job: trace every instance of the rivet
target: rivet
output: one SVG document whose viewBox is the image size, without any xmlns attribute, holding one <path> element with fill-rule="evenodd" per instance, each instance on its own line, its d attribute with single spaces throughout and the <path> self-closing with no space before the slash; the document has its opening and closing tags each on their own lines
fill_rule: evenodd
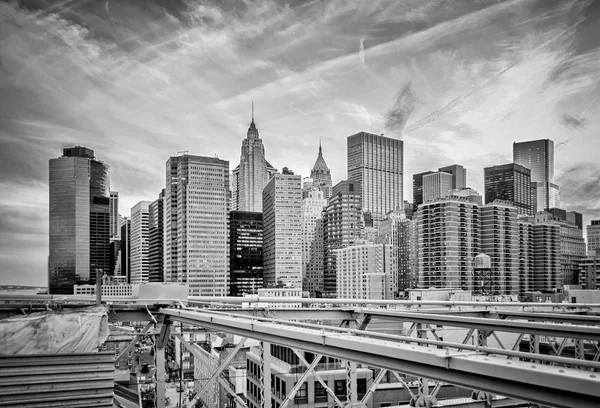
<svg viewBox="0 0 600 408">
<path fill-rule="evenodd" d="M 562 369 L 557 370 L 560 372 L 558 373 L 564 373 L 564 370 Z"/>
<path fill-rule="evenodd" d="M 535 365 L 530 366 L 533 368 L 537 368 L 537 366 Z"/>
</svg>

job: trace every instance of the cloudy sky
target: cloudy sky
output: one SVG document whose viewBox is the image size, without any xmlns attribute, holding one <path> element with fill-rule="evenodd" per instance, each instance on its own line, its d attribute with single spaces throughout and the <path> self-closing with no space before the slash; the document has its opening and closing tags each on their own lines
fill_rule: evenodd
<svg viewBox="0 0 600 408">
<path fill-rule="evenodd" d="M 239 163 L 240 146 L 249 124 L 251 100 L 255 102 L 255 118 L 270 162 L 279 169 L 286 166 L 306 176 L 315 161 L 320 140 L 335 183 L 346 177 L 346 137 L 362 130 L 405 140 L 405 199 L 412 199 L 411 174 L 455 163 L 466 166 L 469 185 L 483 192 L 483 167 L 512 161 L 512 142 L 550 137 L 556 143 L 556 181 L 561 186 L 562 208 L 584 212 L 585 222 L 600 216 L 600 1 L 374 0 L 363 1 L 187 0 L 0 0 L 0 261 L 0 283 L 46 284 L 48 245 L 48 159 L 60 156 L 64 146 L 86 145 L 111 166 L 111 188 L 121 194 L 120 213 L 126 215 L 139 200 L 154 200 L 165 183 L 165 160 L 181 151 L 229 160 L 231 169 Z"/>
</svg>

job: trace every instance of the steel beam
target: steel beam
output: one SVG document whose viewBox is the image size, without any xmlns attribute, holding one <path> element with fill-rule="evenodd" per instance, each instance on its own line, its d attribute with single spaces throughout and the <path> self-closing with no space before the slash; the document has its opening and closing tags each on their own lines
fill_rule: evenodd
<svg viewBox="0 0 600 408">
<path fill-rule="evenodd" d="M 600 396 L 600 379 L 587 371 L 532 364 L 469 353 L 447 353 L 443 350 L 427 348 L 378 339 L 357 337 L 351 334 L 333 333 L 311 329 L 293 327 L 280 324 L 258 322 L 243 318 L 236 318 L 175 309 L 167 309 L 162 311 L 173 320 L 194 325 L 206 326 L 210 328 L 317 353 L 325 354 L 336 358 L 358 362 L 372 366 L 429 378 L 464 387 L 488 391 L 542 404 L 563 407 L 595 407 Z"/>
<path fill-rule="evenodd" d="M 262 399 L 261 403 L 263 408 L 271 408 L 271 353 L 270 348 L 271 342 L 267 341 L 262 341 L 261 364 L 262 364 L 261 369 L 262 380 L 261 395 Z"/>
<path fill-rule="evenodd" d="M 306 381 L 306 380 L 312 373 L 319 362 L 322 356 L 320 354 L 315 356 L 315 358 L 307 369 L 298 380 L 292 389 L 285 398 L 281 404 L 279 408 L 287 408 L 287 406 L 295 396 L 297 392 Z M 294 349 L 294 352 L 298 353 Z"/>
<path fill-rule="evenodd" d="M 387 319 L 396 319 L 402 321 L 420 323 L 426 323 L 454 327 L 458 327 L 481 330 L 492 330 L 504 332 L 524 333 L 528 333 L 554 337 L 563 337 L 585 339 L 600 341 L 600 327 L 581 326 L 519 321 L 513 320 L 509 321 L 498 319 L 480 318 L 446 315 L 438 315 L 426 313 L 414 313 L 410 312 L 374 310 L 369 313 L 374 317 L 384 317 Z"/>
</svg>

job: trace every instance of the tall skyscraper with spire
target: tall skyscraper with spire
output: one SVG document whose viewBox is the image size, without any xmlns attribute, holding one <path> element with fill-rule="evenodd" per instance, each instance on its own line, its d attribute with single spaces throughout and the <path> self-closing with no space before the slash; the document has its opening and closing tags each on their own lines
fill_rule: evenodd
<svg viewBox="0 0 600 408">
<path fill-rule="evenodd" d="M 319 142 L 319 151 L 317 159 L 311 171 L 311 177 L 313 181 L 313 187 L 319 188 L 323 193 L 325 199 L 327 199 L 331 196 L 332 190 L 332 182 L 330 170 L 327 165 L 323 157 L 322 150 L 322 146 Z"/>
<path fill-rule="evenodd" d="M 262 193 L 270 178 L 278 171 L 266 161 L 263 143 L 254 121 L 254 110 L 252 104 L 252 120 L 249 128 L 247 132 L 247 137 L 243 140 L 240 159 L 240 163 L 232 172 L 232 210 L 241 211 L 262 212 Z"/>
</svg>

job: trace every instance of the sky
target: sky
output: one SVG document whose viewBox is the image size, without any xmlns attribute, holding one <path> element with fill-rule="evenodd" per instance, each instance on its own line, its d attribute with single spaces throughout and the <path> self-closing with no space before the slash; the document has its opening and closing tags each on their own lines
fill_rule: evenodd
<svg viewBox="0 0 600 408">
<path fill-rule="evenodd" d="M 366 1 L 192 0 L 0 0 L 0 250 L 0 284 L 47 285 L 48 227 L 48 162 L 68 146 L 85 145 L 111 167 L 111 189 L 120 193 L 119 213 L 128 216 L 131 207 L 141 200 L 154 201 L 165 184 L 165 161 L 181 151 L 228 160 L 231 169 L 238 165 L 242 143 L 251 119 L 251 101 L 255 107 L 255 119 L 269 162 L 280 170 L 285 166 L 304 177 L 309 175 L 321 144 L 335 183 L 346 178 L 346 136 L 364 131 L 404 140 L 404 199 L 412 200 L 412 174 L 456 163 L 467 168 L 467 184 L 483 193 L 483 167 L 512 162 L 512 142 L 551 138 L 555 144 L 555 182 L 561 186 L 561 208 L 583 212 L 586 225 L 600 214 L 600 0 L 469 0 L 370 0 Z"/>
</svg>

